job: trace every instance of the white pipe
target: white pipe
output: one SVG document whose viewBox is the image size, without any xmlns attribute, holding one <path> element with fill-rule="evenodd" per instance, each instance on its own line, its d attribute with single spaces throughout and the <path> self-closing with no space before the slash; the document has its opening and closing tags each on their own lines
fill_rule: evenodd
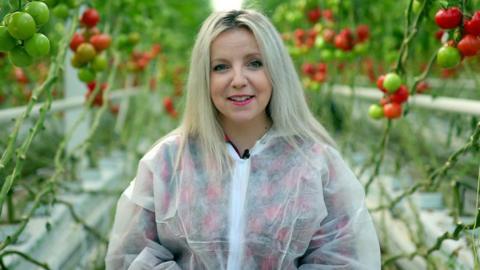
<svg viewBox="0 0 480 270">
<path fill-rule="evenodd" d="M 84 106 L 86 100 L 84 96 L 78 96 L 74 97 L 61 100 L 53 101 L 49 112 L 65 111 L 66 110 Z M 18 107 L 0 110 L 0 123 L 4 123 L 6 122 L 13 121 L 22 114 L 23 114 L 27 107 L 26 105 Z M 137 88 L 133 88 L 129 89 L 125 89 L 112 91 L 108 98 L 110 100 L 121 99 L 129 97 L 135 95 L 140 94 L 141 90 Z M 38 116 L 40 108 L 44 105 L 40 103 L 33 106 L 30 116 Z"/>
<path fill-rule="evenodd" d="M 465 99 L 442 97 L 433 97 L 429 95 L 416 94 L 416 95 L 409 98 L 409 103 L 420 108 L 427 108 L 441 111 L 457 113 L 480 116 L 480 101 Z M 375 101 L 377 103 L 383 97 L 383 93 L 379 90 L 374 88 L 359 87 L 355 87 L 355 96 L 359 98 Z M 354 93 L 349 86 L 337 85 L 333 89 L 333 93 L 346 96 L 350 96 Z"/>
</svg>

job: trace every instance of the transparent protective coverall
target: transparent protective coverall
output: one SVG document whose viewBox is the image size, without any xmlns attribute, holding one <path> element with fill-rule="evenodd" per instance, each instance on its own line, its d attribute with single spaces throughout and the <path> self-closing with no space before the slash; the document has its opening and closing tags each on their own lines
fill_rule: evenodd
<svg viewBox="0 0 480 270">
<path fill-rule="evenodd" d="M 227 144 L 228 150 L 235 162 L 234 171 L 220 181 L 209 180 L 199 161 L 201 156 L 194 141 L 186 147 L 183 160 L 178 173 L 172 178 L 172 170 L 179 145 L 179 135 L 168 136 L 153 148 L 141 159 L 136 177 L 122 195 L 118 202 L 116 215 L 106 258 L 106 269 L 231 269 L 380 269 L 380 255 L 378 239 L 370 216 L 365 206 L 362 186 L 334 148 L 320 143 L 304 143 L 302 147 L 310 161 L 295 152 L 278 133 L 271 129 L 251 148 L 249 159 L 241 159 L 231 144 Z"/>
</svg>

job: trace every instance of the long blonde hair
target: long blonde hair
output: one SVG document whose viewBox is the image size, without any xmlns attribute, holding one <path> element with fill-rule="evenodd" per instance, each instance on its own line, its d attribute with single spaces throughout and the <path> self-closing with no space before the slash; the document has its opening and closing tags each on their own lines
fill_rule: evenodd
<svg viewBox="0 0 480 270">
<path fill-rule="evenodd" d="M 179 163 L 183 152 L 190 139 L 194 138 L 199 142 L 201 150 L 208 161 L 214 161 L 208 164 L 208 169 L 212 165 L 218 168 L 228 168 L 230 159 L 225 146 L 224 133 L 218 118 L 218 113 L 211 99 L 210 90 L 210 46 L 217 36 L 226 31 L 240 27 L 250 30 L 256 39 L 273 89 L 271 99 L 267 110 L 275 128 L 285 135 L 286 140 L 296 148 L 299 148 L 294 137 L 298 137 L 305 140 L 320 141 L 335 146 L 334 142 L 322 125 L 315 118 L 308 107 L 302 86 L 291 59 L 278 32 L 269 20 L 259 12 L 251 10 L 235 10 L 226 12 L 214 12 L 205 20 L 198 34 L 192 53 L 187 85 L 186 104 L 185 110 L 181 124 L 174 132 L 181 134 L 181 143 L 178 154 L 177 167 Z"/>
</svg>

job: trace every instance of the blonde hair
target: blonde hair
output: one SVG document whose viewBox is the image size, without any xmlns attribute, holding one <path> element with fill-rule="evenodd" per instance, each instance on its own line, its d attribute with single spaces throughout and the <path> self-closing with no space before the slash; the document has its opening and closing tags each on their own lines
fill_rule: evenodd
<svg viewBox="0 0 480 270">
<path fill-rule="evenodd" d="M 211 99 L 210 90 L 210 46 L 217 36 L 226 31 L 240 27 L 248 29 L 254 36 L 260 49 L 267 73 L 272 85 L 272 96 L 267 110 L 275 128 L 281 132 L 289 143 L 299 150 L 295 137 L 303 140 L 320 141 L 335 146 L 334 142 L 322 125 L 315 118 L 308 107 L 302 86 L 292 61 L 277 30 L 266 17 L 257 11 L 249 10 L 232 10 L 234 11 L 212 13 L 204 22 L 197 37 L 192 53 L 187 85 L 186 104 L 185 110 L 181 124 L 175 131 L 181 135 L 181 141 L 176 164 L 177 169 L 184 150 L 190 139 L 195 138 L 200 143 L 200 149 L 206 158 L 208 168 L 228 168 L 230 159 L 226 150 L 223 130 L 218 118 L 218 113 Z"/>
</svg>

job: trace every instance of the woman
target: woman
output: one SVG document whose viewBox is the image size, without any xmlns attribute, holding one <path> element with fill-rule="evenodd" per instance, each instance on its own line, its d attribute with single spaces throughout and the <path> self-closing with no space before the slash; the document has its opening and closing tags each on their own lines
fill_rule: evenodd
<svg viewBox="0 0 480 270">
<path fill-rule="evenodd" d="M 137 176 L 120 198 L 106 260 L 106 269 L 380 269 L 380 256 L 378 240 L 371 219 L 365 206 L 363 189 L 334 147 L 334 142 L 308 109 L 300 82 L 290 58 L 278 33 L 266 17 L 255 11 L 242 10 L 213 13 L 203 24 L 193 49 L 187 88 L 186 110 L 182 122 L 178 128 L 160 140 L 140 161 Z"/>
</svg>

